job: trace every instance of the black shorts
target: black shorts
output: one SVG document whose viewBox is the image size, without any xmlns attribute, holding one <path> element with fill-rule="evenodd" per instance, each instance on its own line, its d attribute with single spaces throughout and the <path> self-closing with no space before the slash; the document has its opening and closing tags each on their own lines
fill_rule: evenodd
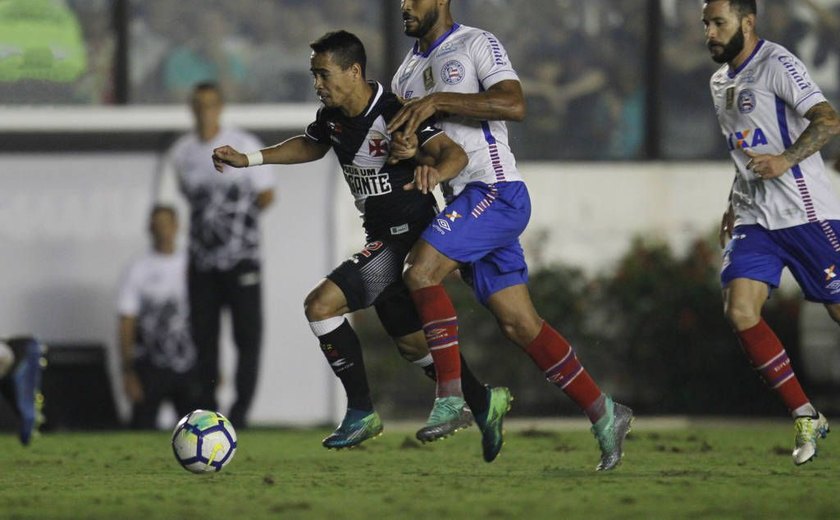
<svg viewBox="0 0 840 520">
<path fill-rule="evenodd" d="M 416 229 L 412 229 L 405 234 L 384 237 L 370 242 L 360 251 L 335 268 L 327 277 L 341 289 L 347 301 L 350 312 L 373 306 L 387 333 L 392 337 L 400 337 L 421 330 L 422 324 L 402 278 L 404 262 L 407 255 L 423 228 L 418 225 Z"/>
</svg>

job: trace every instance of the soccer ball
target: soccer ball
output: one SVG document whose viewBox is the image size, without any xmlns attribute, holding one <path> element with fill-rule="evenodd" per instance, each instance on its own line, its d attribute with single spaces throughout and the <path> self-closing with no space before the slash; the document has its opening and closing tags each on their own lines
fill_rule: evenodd
<svg viewBox="0 0 840 520">
<path fill-rule="evenodd" d="M 177 423 L 172 436 L 172 446 L 175 458 L 184 468 L 194 473 L 217 472 L 230 462 L 234 455 L 237 447 L 237 438 L 234 428 L 228 419 L 218 412 L 198 409 L 191 412 L 185 416 Z"/>
</svg>

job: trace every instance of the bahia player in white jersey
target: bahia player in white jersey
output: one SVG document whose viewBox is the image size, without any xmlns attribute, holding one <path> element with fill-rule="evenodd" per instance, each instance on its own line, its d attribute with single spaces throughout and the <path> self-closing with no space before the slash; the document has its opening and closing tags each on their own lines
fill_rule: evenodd
<svg viewBox="0 0 840 520">
<path fill-rule="evenodd" d="M 506 80 L 519 82 L 519 77 L 512 67 L 502 46 L 493 34 L 483 30 L 456 23 L 427 50 L 421 52 L 417 40 L 392 79 L 392 91 L 405 99 L 419 98 L 434 92 L 453 92 L 463 94 L 471 94 L 484 91 Z M 458 195 L 468 182 L 479 182 L 490 184 L 506 181 L 522 181 L 509 145 L 507 125 L 504 121 L 489 119 L 482 120 L 453 113 L 449 117 L 438 115 L 438 124 L 468 153 L 469 164 L 456 178 L 446 183 L 448 197 Z"/>
<path fill-rule="evenodd" d="M 402 278 L 403 263 L 409 249 L 437 212 L 435 200 L 424 180 L 427 176 L 453 178 L 468 162 L 463 150 L 430 121 L 416 128 L 418 145 L 432 161 L 421 165 L 415 158 L 416 149 L 399 158 L 388 152 L 399 133 L 386 132 L 385 125 L 402 107 L 400 100 L 377 83 L 366 81 L 366 53 L 363 43 L 354 34 L 341 30 L 327 33 L 310 44 L 313 85 L 322 105 L 305 133 L 259 151 L 244 154 L 227 145 L 214 149 L 213 162 L 221 173 L 226 165 L 238 168 L 259 164 L 295 164 L 318 160 L 330 151 L 334 152 L 363 220 L 367 242 L 363 249 L 341 264 L 311 290 L 304 301 L 304 313 L 328 363 L 345 388 L 348 409 L 338 428 L 321 443 L 328 449 L 350 448 L 380 434 L 383 426 L 370 395 L 360 342 L 353 328 L 343 315 L 373 306 L 381 322 L 404 356 L 428 372 L 431 362 L 420 321 Z M 471 408 L 476 414 L 486 408 L 486 389 L 465 366 L 464 390 Z M 452 418 L 447 429 L 449 433 L 468 426 L 473 420 L 467 412 Z"/>
<path fill-rule="evenodd" d="M 736 176 L 721 227 L 721 245 L 732 235 L 724 251 L 721 276 L 726 316 L 751 362 L 769 386 L 778 393 L 794 417 L 796 434 L 792 461 L 799 466 L 816 456 L 817 439 L 828 434 L 828 421 L 811 404 L 795 375 L 783 345 L 760 315 L 771 289 L 777 287 L 784 267 L 788 267 L 809 300 L 824 303 L 832 318 L 840 324 L 840 282 L 835 271 L 840 264 L 840 203 L 832 190 L 819 150 L 840 131 L 840 118 L 811 79 L 799 59 L 782 46 L 759 38 L 755 32 L 756 0 L 707 0 L 703 8 L 706 42 L 715 62 L 725 64 L 711 78 L 710 87 L 721 128 L 736 166 Z"/>
<path fill-rule="evenodd" d="M 527 265 L 518 239 L 530 219 L 530 199 L 510 148 L 505 120 L 523 120 L 525 108 L 521 85 L 503 46 L 491 32 L 454 23 L 450 10 L 450 0 L 403 0 L 401 4 L 405 33 L 417 39 L 392 80 L 393 91 L 408 101 L 389 123 L 389 132 L 403 127 L 408 136 L 427 118 L 436 117 L 446 133 L 468 153 L 469 165 L 443 186 L 448 206 L 437 215 L 410 252 L 404 277 L 420 316 L 437 372 L 437 398 L 427 423 L 417 434 L 420 441 L 439 439 L 443 427 L 463 409 L 457 315 L 441 281 L 457 268 L 472 287 L 478 300 L 493 313 L 506 336 L 524 349 L 551 382 L 561 389 L 588 415 L 602 452 L 598 470 L 612 470 L 621 460 L 623 439 L 630 430 L 632 411 L 603 394 L 578 360 L 570 344 L 537 314 L 527 287 Z M 502 446 L 502 420 L 510 406 L 511 396 L 504 388 L 488 388 L 488 410 L 474 415 L 482 434 L 483 457 L 487 463 L 495 459 Z"/>
</svg>

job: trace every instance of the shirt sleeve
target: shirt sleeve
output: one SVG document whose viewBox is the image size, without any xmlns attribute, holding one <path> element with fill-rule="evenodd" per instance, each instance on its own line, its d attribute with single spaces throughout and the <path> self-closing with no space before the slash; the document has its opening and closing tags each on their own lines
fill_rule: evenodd
<svg viewBox="0 0 840 520">
<path fill-rule="evenodd" d="M 393 76 L 391 80 L 391 92 L 395 93 L 396 95 L 399 91 L 398 78 L 402 69 L 402 65 Z"/>
<path fill-rule="evenodd" d="M 180 198 L 179 191 L 179 186 L 173 153 L 170 151 L 164 155 L 159 164 L 155 177 L 153 192 L 153 199 L 156 204 L 176 205 Z"/>
<path fill-rule="evenodd" d="M 117 311 L 119 315 L 126 316 L 136 316 L 140 310 L 141 300 L 139 277 L 139 264 L 135 262 L 125 270 L 120 287 L 117 300 Z"/>
<path fill-rule="evenodd" d="M 768 66 L 770 78 L 770 83 L 775 94 L 802 116 L 815 105 L 826 100 L 818 85 L 812 80 L 806 68 L 799 59 L 789 53 L 780 53 L 770 57 Z"/>
<path fill-rule="evenodd" d="M 278 167 L 274 165 L 262 165 L 244 169 L 243 171 L 247 173 L 257 193 L 261 193 L 274 188 L 275 184 L 275 173 L 277 173 Z M 247 150 L 259 150 L 265 147 L 263 142 L 255 136 L 248 134 L 246 138 L 247 144 Z"/>
<path fill-rule="evenodd" d="M 320 144 L 330 145 L 329 134 L 324 115 L 324 107 L 318 109 L 316 120 L 308 125 L 305 131 L 305 136 Z"/>
<path fill-rule="evenodd" d="M 435 117 L 430 117 L 421 123 L 418 127 L 415 133 L 418 138 L 418 146 L 422 147 L 433 138 L 443 133 L 443 130 L 438 127 Z"/>
<path fill-rule="evenodd" d="M 486 89 L 497 83 L 506 80 L 514 80 L 519 81 L 519 77 L 512 67 L 506 50 L 495 36 L 491 33 L 484 31 L 481 35 L 473 39 L 470 49 L 470 54 L 480 83 Z"/>
</svg>

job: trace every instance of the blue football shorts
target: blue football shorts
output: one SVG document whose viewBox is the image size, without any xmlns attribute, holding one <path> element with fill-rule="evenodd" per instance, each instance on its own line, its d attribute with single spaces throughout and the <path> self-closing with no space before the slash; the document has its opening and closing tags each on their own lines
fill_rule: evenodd
<svg viewBox="0 0 840 520">
<path fill-rule="evenodd" d="M 492 294 L 511 286 L 528 283 L 528 271 L 519 237 L 528 224 L 531 212 L 530 198 L 524 182 L 515 181 L 492 184 L 471 183 L 439 213 L 422 235 L 423 239 L 445 256 L 462 264 L 460 269 L 463 278 L 472 287 L 478 301 L 485 305 Z"/>
<path fill-rule="evenodd" d="M 768 230 L 759 225 L 749 225 L 737 226 L 733 231 L 733 237 L 724 249 L 720 283 L 724 286 L 738 278 L 745 278 L 766 283 L 772 288 L 778 288 L 783 268 L 788 268 L 800 286 L 807 300 L 827 304 L 840 303 L 840 220 L 814 222 L 777 230 Z"/>
</svg>

